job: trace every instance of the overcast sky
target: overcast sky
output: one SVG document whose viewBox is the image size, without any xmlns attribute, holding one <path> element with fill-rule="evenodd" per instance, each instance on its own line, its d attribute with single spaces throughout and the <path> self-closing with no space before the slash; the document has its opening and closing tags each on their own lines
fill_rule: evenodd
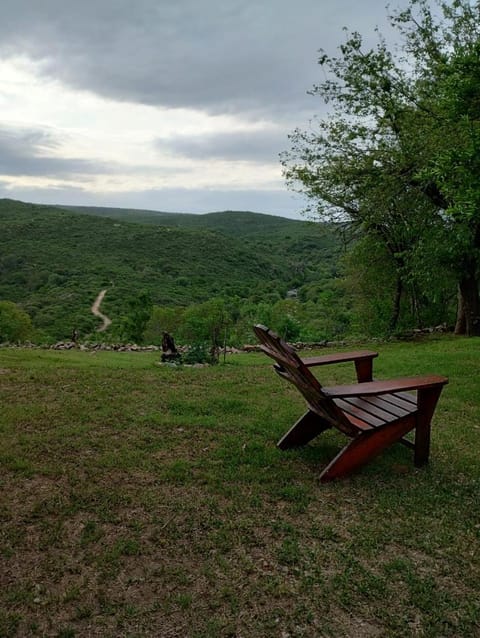
<svg viewBox="0 0 480 638">
<path fill-rule="evenodd" d="M 375 26 L 386 31 L 386 0 L 66 0 L 0 0 L 0 196 L 42 203 L 132 207 L 177 212 L 204 212 L 220 210 L 248 210 L 295 217 L 305 204 L 285 187 L 277 154 L 289 147 L 287 136 L 295 127 L 307 127 L 310 119 L 324 109 L 318 98 L 306 94 L 313 84 L 323 78 L 317 60 L 320 47 L 333 54 L 344 39 L 343 26 L 360 31 L 373 43 Z"/>
</svg>

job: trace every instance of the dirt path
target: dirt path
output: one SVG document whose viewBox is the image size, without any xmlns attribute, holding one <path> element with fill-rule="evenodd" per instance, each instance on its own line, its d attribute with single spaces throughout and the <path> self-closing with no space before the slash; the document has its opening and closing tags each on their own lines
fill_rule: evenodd
<svg viewBox="0 0 480 638">
<path fill-rule="evenodd" d="M 107 291 L 107 289 L 100 291 L 97 297 L 91 308 L 91 312 L 96 316 L 103 320 L 103 324 L 99 327 L 97 329 L 98 332 L 102 332 L 106 330 L 112 322 L 111 319 L 102 313 L 101 313 L 99 309 L 102 302 Z"/>
</svg>

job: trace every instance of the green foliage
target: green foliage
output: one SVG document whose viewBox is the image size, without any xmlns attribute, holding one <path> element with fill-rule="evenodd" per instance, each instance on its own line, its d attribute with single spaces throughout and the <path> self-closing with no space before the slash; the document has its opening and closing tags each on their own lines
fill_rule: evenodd
<svg viewBox="0 0 480 638">
<path fill-rule="evenodd" d="M 33 337 L 33 327 L 29 315 L 25 312 L 15 303 L 8 301 L 0 301 L 0 342 L 21 342 Z"/>
<path fill-rule="evenodd" d="M 144 339 L 146 343 L 161 345 L 163 332 L 166 332 L 175 337 L 179 334 L 183 320 L 185 309 L 180 307 L 164 307 L 154 306 L 149 319 L 145 327 L 144 334 Z"/>
<path fill-rule="evenodd" d="M 480 66 L 479 39 L 480 5 L 458 0 L 453 5 L 439 1 L 440 12 L 434 12 L 425 0 L 411 0 L 406 9 L 390 16 L 392 25 L 401 36 L 396 52 L 389 50 L 383 37 L 374 48 L 365 51 L 360 33 L 348 33 L 337 58 L 322 52 L 320 61 L 326 79 L 311 91 L 334 107 L 333 114 L 317 121 L 317 129 L 297 130 L 292 136 L 293 148 L 284 158 L 285 174 L 290 185 L 303 191 L 311 199 L 311 208 L 323 219 L 349 219 L 357 231 L 383 246 L 381 253 L 388 254 L 388 269 L 395 279 L 391 300 L 392 314 L 387 323 L 390 330 L 401 325 L 402 305 L 412 305 L 417 321 L 421 321 L 420 300 L 428 301 L 428 289 L 420 290 L 423 280 L 416 276 L 417 271 L 428 279 L 434 279 L 435 270 L 443 272 L 445 283 L 440 291 L 438 277 L 435 285 L 437 297 L 453 299 L 455 292 L 451 277 L 456 277 L 465 313 L 466 328 L 469 334 L 480 334 L 479 266 L 480 262 L 480 191 L 478 180 L 480 166 L 479 89 Z M 368 260 L 358 250 L 355 257 L 360 271 L 369 271 Z M 428 240 L 433 234 L 437 239 L 436 243 Z M 433 316 L 431 306 L 425 316 Z"/>
<path fill-rule="evenodd" d="M 230 320 L 229 314 L 224 301 L 220 299 L 213 299 L 204 303 L 190 306 L 185 311 L 183 317 L 182 336 L 188 342 L 196 342 L 200 341 L 210 342 L 213 348 L 220 345 L 223 334 L 223 330 L 228 327 Z"/>
<path fill-rule="evenodd" d="M 217 363 L 218 359 L 216 356 L 211 354 L 211 347 L 208 343 L 200 342 L 194 342 L 189 346 L 187 351 L 182 355 L 181 359 L 182 363 L 189 365 L 194 364 Z"/>
<path fill-rule="evenodd" d="M 387 335 L 392 332 L 391 321 L 396 287 L 398 282 L 394 260 L 383 244 L 374 237 L 366 235 L 355 244 L 344 259 L 346 289 L 352 304 L 352 320 L 351 331 L 355 334 L 373 336 Z M 451 322 L 456 300 L 452 294 L 455 289 L 455 278 L 446 279 L 444 271 L 440 271 L 433 265 L 431 269 L 425 266 L 425 255 L 421 255 L 421 259 L 415 262 L 414 273 L 405 273 L 403 280 L 407 292 L 402 297 L 395 329 L 399 332 L 415 326 L 431 326 Z"/>
<path fill-rule="evenodd" d="M 137 297 L 132 297 L 128 299 L 126 303 L 127 307 L 127 314 L 121 317 L 114 328 L 114 333 L 113 338 L 118 337 L 120 341 L 127 342 L 133 342 L 138 344 L 143 343 L 145 330 L 151 315 L 152 309 L 152 303 L 149 293 L 142 293 Z"/>
<path fill-rule="evenodd" d="M 349 334 L 384 334 L 392 313 L 392 292 L 400 258 L 414 264 L 415 278 L 405 266 L 402 271 L 405 291 L 397 329 L 418 324 L 431 325 L 452 320 L 453 281 L 432 257 L 434 246 L 445 263 L 451 258 L 437 246 L 445 246 L 439 227 L 404 250 L 406 239 L 399 238 L 394 251 L 372 247 L 384 243 L 370 233 L 371 243 L 361 250 L 362 241 L 344 265 L 340 258 L 340 231 L 345 230 L 345 223 L 333 225 L 293 221 L 265 215 L 233 212 L 194 216 L 159 214 L 170 226 L 159 226 L 153 212 L 150 225 L 130 222 L 136 218 L 133 210 L 116 220 L 105 216 L 105 212 L 117 214 L 117 210 L 93 208 L 94 216 L 5 200 L 0 202 L 3 253 L 0 259 L 0 294 L 20 304 L 31 315 L 34 327 L 43 340 L 69 339 L 75 327 L 83 339 L 161 344 L 163 331 L 170 333 L 178 344 L 208 343 L 215 353 L 224 344 L 241 346 L 252 341 L 251 325 L 264 322 L 290 341 L 319 341 L 339 338 Z M 100 289 L 109 290 L 100 308 L 113 322 L 107 331 L 97 335 L 98 320 L 89 310 Z M 210 230 L 200 230 L 203 222 Z"/>
<path fill-rule="evenodd" d="M 35 328 L 55 339 L 69 339 L 73 329 L 77 327 L 82 338 L 96 339 L 97 320 L 89 310 L 100 289 L 109 289 L 100 310 L 112 319 L 112 325 L 101 339 L 122 339 L 140 341 L 139 337 L 159 343 L 159 326 L 170 312 L 166 328 L 177 337 L 176 315 L 185 324 L 183 314 L 187 307 L 220 298 L 228 300 L 225 312 L 236 322 L 234 305 L 265 302 L 272 304 L 285 297 L 286 291 L 295 285 L 301 287 L 316 281 L 328 281 L 334 272 L 338 242 L 331 227 L 257 214 L 225 212 L 208 215 L 161 215 L 163 225 L 137 223 L 134 210 L 118 220 L 104 215 L 116 212 L 109 209 L 93 209 L 97 216 L 75 213 L 55 208 L 2 200 L 0 204 L 0 221 L 2 225 L 2 254 L 0 258 L 0 297 L 21 304 L 30 315 Z M 221 341 L 220 333 L 214 335 L 204 316 L 195 317 L 196 309 L 188 320 L 195 339 Z M 141 306 L 132 307 L 130 299 L 138 299 L 138 291 L 145 291 L 154 307 L 163 309 L 150 317 L 140 316 Z M 213 324 L 225 324 L 215 308 L 203 309 L 214 314 Z"/>
</svg>

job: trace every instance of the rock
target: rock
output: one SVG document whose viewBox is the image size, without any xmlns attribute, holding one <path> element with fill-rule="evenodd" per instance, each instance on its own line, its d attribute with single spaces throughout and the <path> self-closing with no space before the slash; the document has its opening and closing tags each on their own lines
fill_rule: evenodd
<svg viewBox="0 0 480 638">
<path fill-rule="evenodd" d="M 260 346 L 254 345 L 244 345 L 243 347 L 243 351 L 246 352 L 256 352 L 260 351 Z"/>
</svg>

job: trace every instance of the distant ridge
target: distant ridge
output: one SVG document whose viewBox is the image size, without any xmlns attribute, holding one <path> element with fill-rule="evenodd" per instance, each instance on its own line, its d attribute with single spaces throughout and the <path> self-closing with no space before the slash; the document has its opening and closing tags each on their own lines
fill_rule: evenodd
<svg viewBox="0 0 480 638">
<path fill-rule="evenodd" d="M 309 223 L 302 220 L 294 220 L 274 215 L 248 211 L 234 211 L 230 210 L 196 214 L 192 213 L 182 213 L 168 212 L 140 209 L 106 207 L 68 206 L 58 206 L 58 207 L 73 212 L 101 217 L 107 217 L 130 222 L 188 228 L 209 229 L 229 235 L 253 236 L 259 233 L 285 231 Z"/>
</svg>

